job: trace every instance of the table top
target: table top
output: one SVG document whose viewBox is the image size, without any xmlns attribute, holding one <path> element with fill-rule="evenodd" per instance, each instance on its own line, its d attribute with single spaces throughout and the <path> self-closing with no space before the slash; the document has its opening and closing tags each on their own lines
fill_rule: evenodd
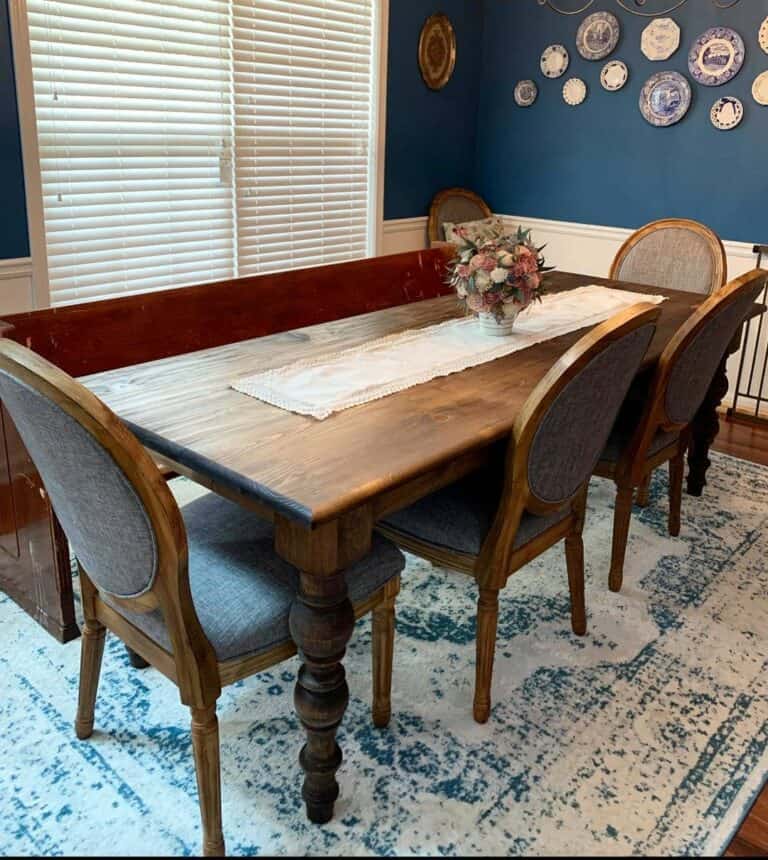
<svg viewBox="0 0 768 860">
<path fill-rule="evenodd" d="M 459 373 L 441 377 L 319 421 L 274 407 L 229 388 L 234 380 L 295 361 L 346 348 L 410 328 L 430 325 L 463 314 L 452 295 L 332 322 L 83 377 L 81 381 L 121 417 L 147 448 L 186 475 L 259 511 L 263 507 L 311 526 L 336 518 L 401 485 L 507 436 L 526 398 L 559 357 L 588 330 L 582 329 Z M 567 273 L 549 273 L 548 289 L 553 292 L 591 284 L 601 284 L 640 293 L 665 295 L 658 328 L 644 364 L 653 366 L 674 333 L 706 296 Z"/>
</svg>

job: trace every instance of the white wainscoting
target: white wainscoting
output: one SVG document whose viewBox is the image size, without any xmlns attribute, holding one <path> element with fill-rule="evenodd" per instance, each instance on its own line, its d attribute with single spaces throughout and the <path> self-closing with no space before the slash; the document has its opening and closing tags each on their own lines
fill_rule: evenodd
<svg viewBox="0 0 768 860">
<path fill-rule="evenodd" d="M 34 306 L 34 296 L 32 278 L 32 264 L 30 258 L 18 258 L 12 259 L 0 260 L 0 317 L 14 313 L 32 310 Z"/>
<path fill-rule="evenodd" d="M 633 231 L 628 229 L 550 220 L 514 215 L 501 215 L 509 228 L 513 229 L 520 225 L 532 229 L 536 244 L 546 244 L 545 256 L 562 271 L 583 272 L 598 276 L 607 276 L 613 259 L 620 246 Z M 385 220 L 383 231 L 383 254 L 396 253 L 423 248 L 428 245 L 426 231 L 427 217 Z M 756 263 L 751 244 L 724 240 L 728 261 L 728 277 L 734 278 L 753 268 Z M 723 405 L 731 405 L 740 355 L 735 355 L 729 365 L 729 377 L 733 386 Z M 768 326 L 764 324 L 761 349 L 765 349 L 768 339 Z M 768 396 L 768 379 L 763 393 Z M 757 393 L 757 379 L 751 393 Z M 757 328 L 753 325 L 753 335 Z"/>
</svg>

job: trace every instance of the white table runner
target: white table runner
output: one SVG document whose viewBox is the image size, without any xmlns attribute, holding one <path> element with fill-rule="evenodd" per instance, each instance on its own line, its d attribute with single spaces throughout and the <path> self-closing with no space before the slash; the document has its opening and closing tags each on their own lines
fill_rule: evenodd
<svg viewBox="0 0 768 860">
<path fill-rule="evenodd" d="M 581 328 L 598 324 L 621 310 L 640 302 L 661 303 L 665 298 L 592 285 L 549 295 L 518 317 L 513 334 L 501 338 L 483 333 L 473 317 L 455 319 L 423 328 L 408 330 L 334 353 L 297 362 L 236 381 L 231 387 L 236 390 L 284 409 L 323 420 L 338 411 L 378 399 L 427 381 L 496 359 Z"/>
</svg>

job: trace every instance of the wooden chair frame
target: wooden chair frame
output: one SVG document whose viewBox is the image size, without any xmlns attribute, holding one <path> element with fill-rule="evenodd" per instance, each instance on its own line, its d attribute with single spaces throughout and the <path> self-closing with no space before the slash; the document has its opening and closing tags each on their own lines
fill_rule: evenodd
<svg viewBox="0 0 768 860">
<path fill-rule="evenodd" d="M 491 217 L 493 213 L 488 205 L 481 197 L 471 190 L 459 187 L 453 187 L 441 191 L 436 194 L 431 203 L 428 221 L 428 239 L 430 244 L 435 243 L 439 245 L 446 244 L 440 234 L 440 228 L 439 211 L 441 206 L 448 197 L 463 197 L 478 206 L 484 212 L 483 217 Z"/>
<path fill-rule="evenodd" d="M 756 269 L 733 281 L 706 299 L 691 315 L 675 334 L 660 357 L 638 425 L 626 449 L 615 463 L 603 460 L 598 463 L 595 470 L 596 475 L 614 480 L 617 486 L 609 586 L 612 591 L 618 592 L 622 588 L 624 563 L 634 494 L 636 488 L 640 490 L 639 504 L 647 504 L 647 488 L 654 470 L 665 462 L 669 462 L 669 512 L 668 529 L 671 536 L 678 536 L 680 532 L 684 457 L 689 443 L 689 425 L 673 421 L 666 411 L 666 393 L 672 373 L 678 360 L 712 315 L 740 298 L 768 278 L 765 271 Z M 679 432 L 676 440 L 649 457 L 648 451 L 653 440 L 658 432 Z"/>
<path fill-rule="evenodd" d="M 105 602 L 87 572 L 79 566 L 84 619 L 78 704 L 75 729 L 78 738 L 86 739 L 93 733 L 95 704 L 106 631 L 114 632 L 130 649 L 178 685 L 182 703 L 191 709 L 191 728 L 203 829 L 203 853 L 207 856 L 224 855 L 221 809 L 219 731 L 215 705 L 223 687 L 281 662 L 297 653 L 293 642 L 287 642 L 258 655 L 219 661 L 200 624 L 190 591 L 186 531 L 182 515 L 165 479 L 145 449 L 107 406 L 77 381 L 35 353 L 10 340 L 0 338 L 0 368 L 56 404 L 82 426 L 114 459 L 139 497 L 149 517 L 157 542 L 157 572 L 151 588 L 137 598 L 108 597 L 113 606 Z M 395 577 L 354 609 L 356 619 L 373 611 L 373 722 L 380 728 L 389 723 L 395 599 L 399 591 L 399 577 Z M 121 615 L 113 605 L 138 614 L 160 609 L 172 644 L 170 653 Z"/>
<path fill-rule="evenodd" d="M 586 633 L 586 615 L 584 593 L 584 559 L 582 538 L 588 489 L 588 480 L 578 488 L 572 496 L 555 502 L 547 502 L 536 497 L 528 482 L 528 463 L 534 438 L 542 420 L 558 396 L 595 356 L 613 342 L 634 330 L 657 320 L 660 314 L 659 307 L 641 302 L 597 326 L 563 355 L 541 380 L 526 402 L 515 424 L 508 450 L 504 486 L 494 521 L 478 556 L 451 551 L 403 535 L 395 529 L 382 524 L 378 528 L 381 533 L 407 550 L 441 566 L 445 566 L 475 577 L 479 587 L 477 633 L 476 679 L 473 709 L 475 721 L 486 723 L 490 714 L 492 676 L 498 617 L 498 594 L 512 574 L 554 545 L 564 539 L 571 604 L 571 625 L 576 636 Z M 568 516 L 518 548 L 513 547 L 524 512 L 545 516 L 571 505 Z"/>
<path fill-rule="evenodd" d="M 611 266 L 609 277 L 615 280 L 620 280 L 620 270 L 623 263 L 630 251 L 650 234 L 663 229 L 675 229 L 688 230 L 697 234 L 706 240 L 711 255 L 713 267 L 713 278 L 708 294 L 712 294 L 726 283 L 727 273 L 727 256 L 723 243 L 717 234 L 704 224 L 690 219 L 669 218 L 653 221 L 636 230 L 622 245 L 616 255 Z"/>
</svg>

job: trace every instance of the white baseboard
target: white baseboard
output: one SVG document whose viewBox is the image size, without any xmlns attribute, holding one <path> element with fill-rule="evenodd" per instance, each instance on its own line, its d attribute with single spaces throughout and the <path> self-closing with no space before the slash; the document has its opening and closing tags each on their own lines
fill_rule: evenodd
<svg viewBox="0 0 768 860">
<path fill-rule="evenodd" d="M 32 265 L 31 258 L 21 258 L 0 260 L 0 316 L 34 309 L 34 297 L 32 281 Z"/>
</svg>

